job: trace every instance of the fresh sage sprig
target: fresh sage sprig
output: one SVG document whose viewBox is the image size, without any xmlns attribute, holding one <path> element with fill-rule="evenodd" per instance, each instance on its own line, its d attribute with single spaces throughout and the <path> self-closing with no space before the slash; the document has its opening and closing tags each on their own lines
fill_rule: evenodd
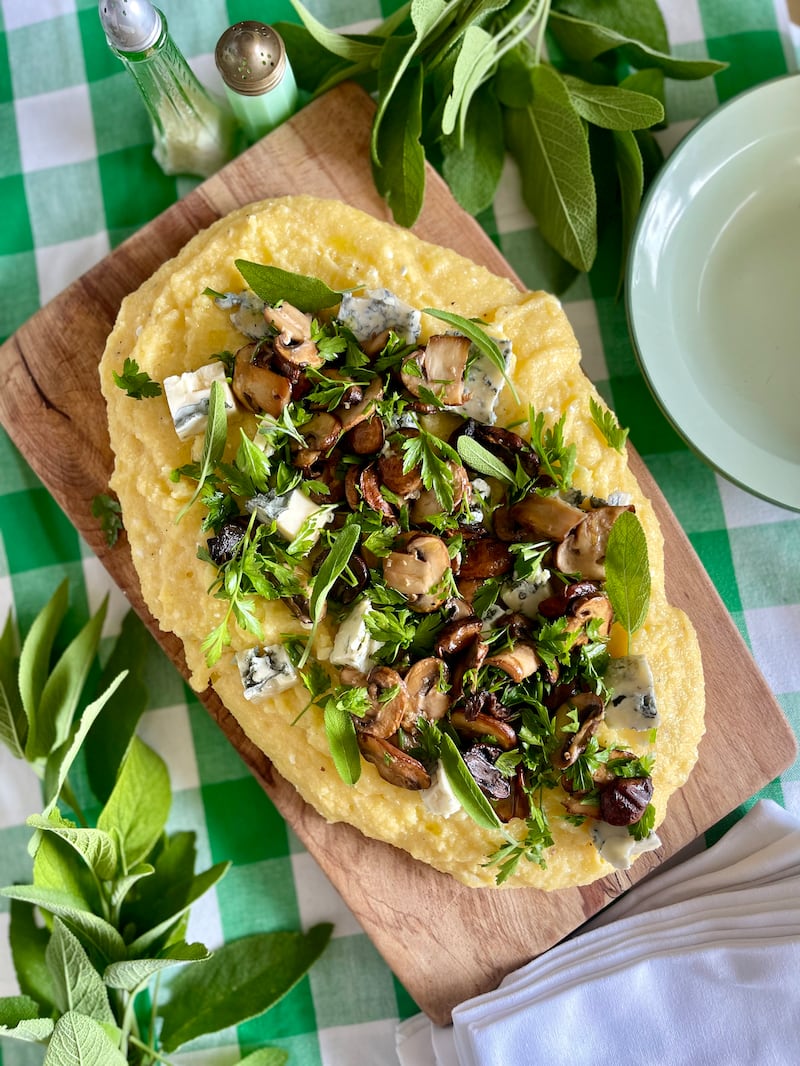
<svg viewBox="0 0 800 1066">
<path fill-rule="evenodd" d="M 236 259 L 235 265 L 248 285 L 259 298 L 271 305 L 284 301 L 289 302 L 299 310 L 308 313 L 313 313 L 333 306 L 341 301 L 343 292 L 332 289 L 319 279 L 287 271 L 277 267 Z"/>
<path fill-rule="evenodd" d="M 32 883 L 7 886 L 0 893 L 10 900 L 9 938 L 21 994 L 0 998 L 0 1038 L 46 1045 L 45 1066 L 153 1066 L 191 1039 L 253 1018 L 271 1007 L 298 982 L 329 942 L 332 926 L 322 923 L 306 932 L 260 933 L 228 943 L 215 952 L 184 938 L 191 905 L 225 876 L 230 864 L 223 861 L 197 874 L 194 833 L 165 831 L 172 803 L 167 765 L 134 731 L 148 697 L 139 677 L 147 636 L 140 622 L 128 616 L 101 680 L 99 694 L 77 715 L 85 684 L 94 661 L 106 606 L 93 615 L 53 664 L 53 650 L 68 608 L 67 586 L 63 583 L 33 622 L 17 657 L 11 617 L 0 635 L 0 740 L 44 778 L 44 810 L 31 816 Z M 88 822 L 68 785 L 68 775 L 79 751 L 85 756 L 88 780 L 101 807 L 93 825 Z M 253 1066 L 282 1066 L 289 1056 L 281 1049 L 267 1047 L 240 1060 Z M 159 994 L 159 974 L 180 966 L 165 998 Z M 140 996 L 149 998 L 149 1011 L 139 1010 Z M 120 661 L 127 661 L 132 670 L 115 672 Z"/>
<path fill-rule="evenodd" d="M 623 204 L 623 239 L 628 240 L 650 169 L 645 161 L 662 157 L 650 130 L 664 120 L 664 79 L 701 79 L 720 71 L 725 65 L 711 60 L 682 59 L 671 55 L 664 20 L 656 0 L 410 0 L 367 34 L 339 34 L 322 25 L 299 0 L 291 1 L 303 25 L 277 23 L 301 88 L 318 95 L 345 80 L 355 80 L 376 96 L 377 104 L 371 132 L 371 160 L 374 180 L 400 225 L 413 225 L 424 199 L 426 157 L 438 163 L 457 201 L 474 215 L 492 204 L 507 150 L 519 166 L 524 198 L 537 220 L 543 238 L 577 271 L 589 270 L 597 253 L 598 204 Z"/>
</svg>

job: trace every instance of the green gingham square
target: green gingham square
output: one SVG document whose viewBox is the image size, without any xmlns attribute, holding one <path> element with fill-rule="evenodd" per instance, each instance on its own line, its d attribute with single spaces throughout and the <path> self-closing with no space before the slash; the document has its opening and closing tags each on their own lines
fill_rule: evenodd
<svg viewBox="0 0 800 1066">
<path fill-rule="evenodd" d="M 14 96 L 18 99 L 43 93 L 47 93 L 85 83 L 85 72 L 77 16 L 73 13 L 46 21 L 23 26 L 7 31 L 7 49 Z"/>
</svg>

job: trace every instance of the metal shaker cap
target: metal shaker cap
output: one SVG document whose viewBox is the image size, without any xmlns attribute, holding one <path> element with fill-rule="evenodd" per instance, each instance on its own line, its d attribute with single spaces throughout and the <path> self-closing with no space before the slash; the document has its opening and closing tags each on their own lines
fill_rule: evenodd
<svg viewBox="0 0 800 1066">
<path fill-rule="evenodd" d="M 98 9 L 101 23 L 109 45 L 120 52 L 132 53 L 145 51 L 156 44 L 162 32 L 162 19 L 157 9 L 146 0 L 99 0 Z"/>
<path fill-rule="evenodd" d="M 272 27 L 258 21 L 242 21 L 229 27 L 218 40 L 215 51 L 215 62 L 221 76 L 226 85 L 236 93 L 247 96 L 255 96 L 268 92 L 280 83 L 286 67 L 286 53 L 284 43 L 280 36 Z"/>
</svg>

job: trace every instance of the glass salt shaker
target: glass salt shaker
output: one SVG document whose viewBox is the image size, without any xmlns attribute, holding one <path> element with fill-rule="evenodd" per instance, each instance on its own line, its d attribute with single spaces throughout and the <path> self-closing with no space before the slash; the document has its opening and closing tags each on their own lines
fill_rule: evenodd
<svg viewBox="0 0 800 1066">
<path fill-rule="evenodd" d="M 167 175 L 192 175 L 205 178 L 217 171 L 236 154 L 238 132 L 234 118 L 212 98 L 196 77 L 170 35 L 164 14 L 146 0 L 99 0 L 99 15 L 109 46 L 133 77 L 140 91 L 151 120 L 154 140 L 153 156 Z"/>
<path fill-rule="evenodd" d="M 297 86 L 282 38 L 272 27 L 258 21 L 243 21 L 230 26 L 220 37 L 215 50 L 215 61 L 225 86 L 228 98 L 234 113 L 250 141 L 255 141 L 291 116 L 297 107 Z"/>
</svg>

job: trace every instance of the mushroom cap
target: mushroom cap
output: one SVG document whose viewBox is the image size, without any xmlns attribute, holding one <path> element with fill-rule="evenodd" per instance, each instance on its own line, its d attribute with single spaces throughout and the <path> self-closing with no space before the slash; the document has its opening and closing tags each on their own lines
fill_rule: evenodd
<svg viewBox="0 0 800 1066">
<path fill-rule="evenodd" d="M 553 753 L 551 761 L 556 769 L 565 770 L 574 764 L 580 755 L 585 751 L 590 739 L 597 730 L 604 714 L 604 704 L 602 699 L 593 692 L 582 692 L 574 695 L 559 707 L 555 716 L 555 736 L 560 743 Z M 572 711 L 577 711 L 578 730 L 572 731 Z"/>
<path fill-rule="evenodd" d="M 587 512 L 573 506 L 556 495 L 544 496 L 534 493 L 510 507 L 510 516 L 514 522 L 536 538 L 560 542 L 577 526 L 585 520 Z"/>
<path fill-rule="evenodd" d="M 431 534 L 417 533 L 408 540 L 402 550 L 390 552 L 383 560 L 383 571 L 386 584 L 405 595 L 412 610 L 422 613 L 430 613 L 444 602 L 450 591 L 444 587 L 443 577 L 450 568 L 450 556 L 446 545 L 440 538 Z"/>
<path fill-rule="evenodd" d="M 363 733 L 358 735 L 358 744 L 364 758 L 375 766 L 380 776 L 393 785 L 411 790 L 421 790 L 429 788 L 431 784 L 430 774 L 421 763 L 384 739 Z"/>
<path fill-rule="evenodd" d="M 515 730 L 507 723 L 483 713 L 479 713 L 474 717 L 469 717 L 462 711 L 453 711 L 450 717 L 451 725 L 462 735 L 472 739 L 482 739 L 491 738 L 502 750 L 511 750 L 517 745 L 517 738 Z"/>
<path fill-rule="evenodd" d="M 614 523 L 623 512 L 633 510 L 633 506 L 617 506 L 607 505 L 585 512 L 585 518 L 563 541 L 556 550 L 554 558 L 556 567 L 563 572 L 568 574 L 577 573 L 588 579 L 597 580 L 605 580 L 605 559 L 609 535 Z"/>
<path fill-rule="evenodd" d="M 414 730 L 420 717 L 432 722 L 442 718 L 449 708 L 451 701 L 449 694 L 439 688 L 441 681 L 448 682 L 449 672 L 447 665 L 441 658 L 431 656 L 415 662 L 405 675 L 404 679 L 409 700 L 407 712 L 401 724 L 402 728 L 409 732 Z"/>
<path fill-rule="evenodd" d="M 232 384 L 232 389 L 236 397 L 247 409 L 256 413 L 263 412 L 277 418 L 291 399 L 291 384 L 289 379 L 277 373 L 268 366 L 253 361 L 258 355 L 258 344 L 252 343 L 241 347 L 236 354 Z"/>
<path fill-rule="evenodd" d="M 407 688 L 398 672 L 387 666 L 377 666 L 372 669 L 367 677 L 367 689 L 370 699 L 370 710 L 364 717 L 354 716 L 354 722 L 357 732 L 386 740 L 396 732 L 408 710 L 409 698 Z"/>
</svg>

